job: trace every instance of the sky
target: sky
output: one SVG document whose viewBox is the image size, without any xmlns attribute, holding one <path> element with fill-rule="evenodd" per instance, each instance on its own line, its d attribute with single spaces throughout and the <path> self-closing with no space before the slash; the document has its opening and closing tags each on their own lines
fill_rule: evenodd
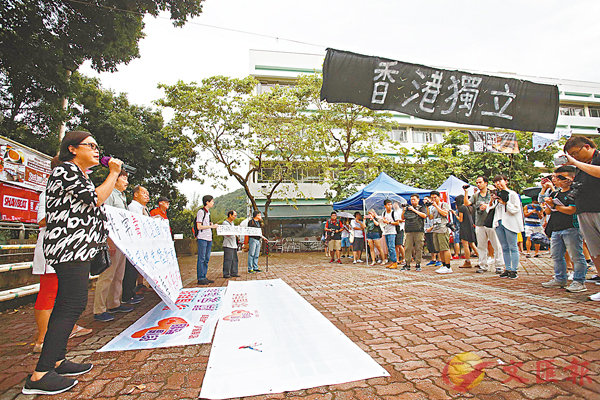
<svg viewBox="0 0 600 400">
<path fill-rule="evenodd" d="M 160 83 L 172 84 L 179 80 L 200 82 L 204 78 L 215 75 L 242 77 L 249 75 L 249 50 L 253 49 L 324 54 L 327 47 L 444 68 L 494 72 L 509 72 L 524 75 L 600 82 L 600 23 L 600 0 L 505 0 L 501 2 L 488 0 L 371 0 L 367 2 L 354 0 L 306 0 L 299 2 L 287 0 L 205 0 L 202 15 L 191 20 L 182 28 L 175 28 L 164 13 L 159 18 L 145 17 L 145 36 L 139 43 L 141 57 L 119 67 L 118 72 L 97 74 L 86 64 L 79 69 L 82 73 L 99 78 L 103 87 L 119 93 L 126 93 L 132 103 L 155 107 L 152 103 L 163 95 L 156 85 Z M 178 185 L 186 196 L 210 194 L 217 195 L 238 189 L 240 185 L 231 180 L 226 191 L 213 190 L 208 184 L 187 181 Z M 230 30 L 251 32 L 255 35 Z M 230 29 L 217 29 L 212 26 Z"/>
</svg>

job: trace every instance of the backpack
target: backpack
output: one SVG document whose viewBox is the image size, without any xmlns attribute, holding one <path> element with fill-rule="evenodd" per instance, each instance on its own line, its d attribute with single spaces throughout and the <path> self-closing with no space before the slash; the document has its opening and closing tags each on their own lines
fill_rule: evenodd
<svg viewBox="0 0 600 400">
<path fill-rule="evenodd" d="M 198 237 L 199 231 L 197 227 L 198 220 L 197 219 L 197 212 L 196 215 L 192 220 L 192 231 L 195 239 L 196 238 Z M 207 214 L 204 214 L 203 218 Z"/>
</svg>

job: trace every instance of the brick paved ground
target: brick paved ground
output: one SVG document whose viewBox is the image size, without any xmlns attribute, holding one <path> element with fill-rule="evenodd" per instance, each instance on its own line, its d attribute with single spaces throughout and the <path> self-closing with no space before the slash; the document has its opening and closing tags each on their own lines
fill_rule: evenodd
<svg viewBox="0 0 600 400">
<path fill-rule="evenodd" d="M 588 284 L 588 293 L 573 294 L 541 288 L 539 284 L 550 276 L 551 262 L 547 255 L 539 259 L 523 259 L 519 280 L 500 279 L 494 274 L 479 275 L 470 270 L 454 268 L 455 274 L 439 276 L 430 267 L 421 273 L 393 271 L 361 264 L 330 265 L 321 253 L 271 255 L 269 272 L 256 275 L 242 274 L 242 279 L 282 278 L 387 370 L 391 376 L 270 396 L 258 396 L 253 398 L 336 399 L 435 399 L 458 398 L 496 399 L 600 399 L 600 303 L 587 301 L 587 296 L 600 290 L 599 286 Z M 198 397 L 210 351 L 210 344 L 152 350 L 99 353 L 94 352 L 159 302 L 155 294 L 148 294 L 135 311 L 107 324 L 93 321 L 91 310 L 94 292 L 90 290 L 90 301 L 80 324 L 95 329 L 93 336 L 71 340 L 69 355 L 77 361 L 92 361 L 95 369 L 79 378 L 80 382 L 71 392 L 52 397 L 58 399 L 193 399 Z M 32 370 L 37 357 L 30 353 L 34 327 L 32 305 L 1 314 L 0 351 L 0 400 L 29 397 L 19 394 L 25 376 Z M 444 367 L 453 356 L 463 352 L 474 352 L 485 362 L 491 362 L 481 383 L 466 394 L 455 391 L 443 378 Z M 180 258 L 184 286 L 194 287 L 195 257 Z M 221 257 L 213 256 L 209 268 L 209 277 L 216 280 L 215 286 L 227 284 L 220 276 Z M 536 382 L 538 367 L 549 366 L 556 382 Z M 511 366 L 517 368 L 512 380 L 506 368 Z M 582 372 L 577 380 L 572 377 L 577 370 Z M 577 368 L 573 361 L 586 366 Z M 270 379 L 267 375 L 256 379 Z"/>
</svg>

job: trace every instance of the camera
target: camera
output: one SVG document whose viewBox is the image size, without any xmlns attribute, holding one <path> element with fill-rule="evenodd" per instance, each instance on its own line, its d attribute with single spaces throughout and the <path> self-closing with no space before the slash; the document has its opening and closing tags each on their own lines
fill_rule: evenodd
<svg viewBox="0 0 600 400">
<path fill-rule="evenodd" d="M 553 161 L 554 165 L 558 167 L 559 166 L 566 164 L 568 160 L 567 159 L 565 155 L 563 155 L 556 157 Z"/>
<path fill-rule="evenodd" d="M 432 202 L 430 201 L 424 201 L 424 205 L 428 207 L 432 205 Z"/>
<path fill-rule="evenodd" d="M 470 185 L 466 184 L 467 185 L 463 185 L 462 188 L 465 189 L 469 189 L 470 187 Z"/>
<path fill-rule="evenodd" d="M 404 208 L 408 207 L 408 204 L 407 203 L 403 203 L 400 205 L 403 209 Z"/>
</svg>

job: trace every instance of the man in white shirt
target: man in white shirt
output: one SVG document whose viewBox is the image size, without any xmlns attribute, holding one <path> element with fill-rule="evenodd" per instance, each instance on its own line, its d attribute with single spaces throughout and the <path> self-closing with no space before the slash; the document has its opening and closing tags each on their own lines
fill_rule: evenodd
<svg viewBox="0 0 600 400">
<path fill-rule="evenodd" d="M 396 215 L 392 207 L 392 201 L 387 198 L 384 202 L 385 210 L 382 215 L 382 231 L 388 250 L 388 260 L 390 263 L 386 268 L 393 269 L 398 268 L 397 263 L 397 255 L 395 249 L 395 242 L 397 231 L 397 227 L 399 224 L 400 215 Z"/>
</svg>

